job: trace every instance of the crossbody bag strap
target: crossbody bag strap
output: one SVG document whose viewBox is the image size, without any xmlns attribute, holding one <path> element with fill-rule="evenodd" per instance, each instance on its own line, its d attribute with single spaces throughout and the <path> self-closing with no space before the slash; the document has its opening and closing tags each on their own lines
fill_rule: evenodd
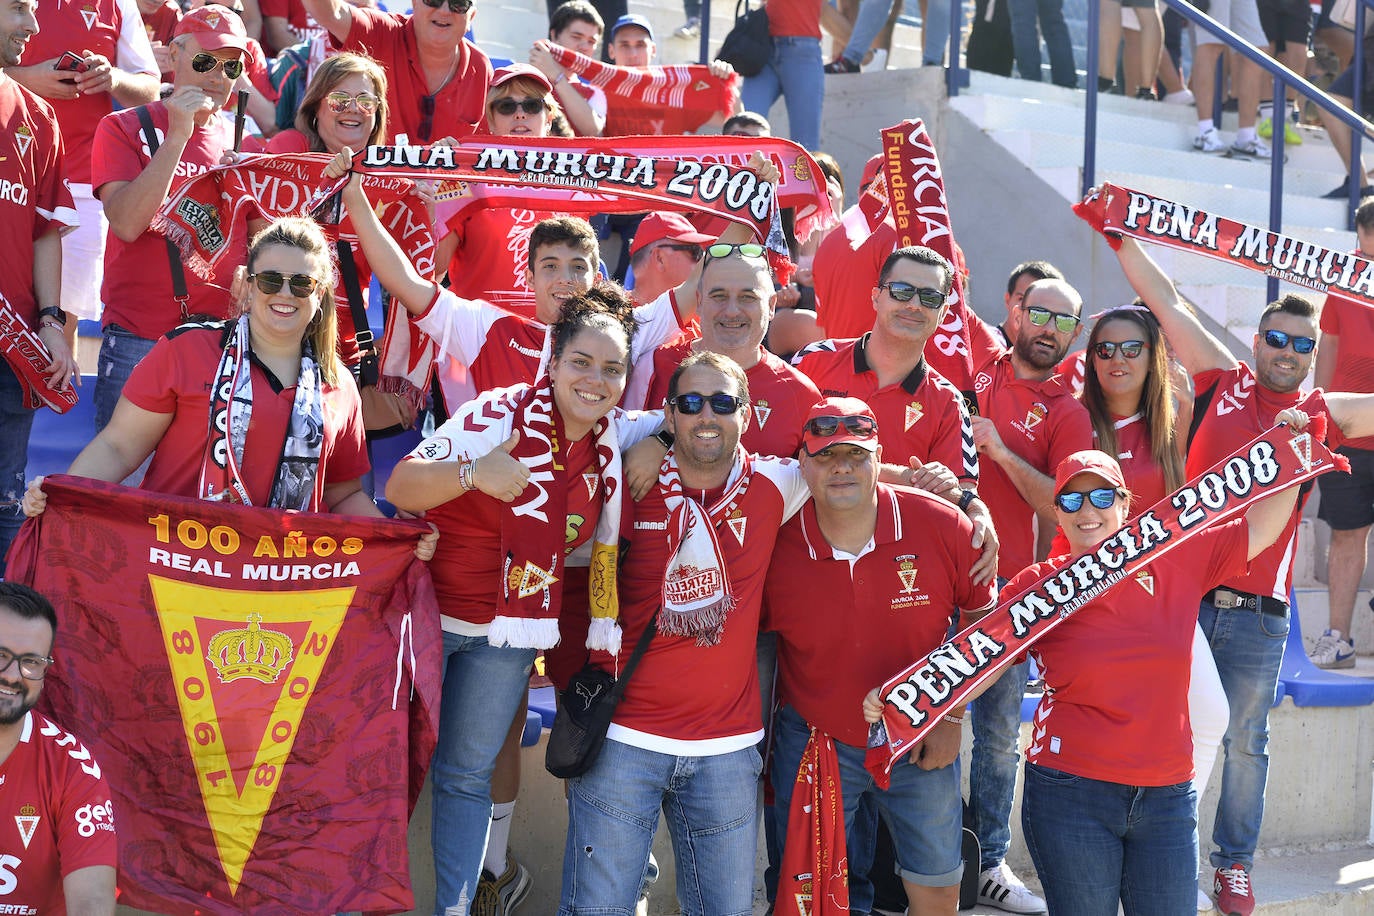
<svg viewBox="0 0 1374 916">
<path fill-rule="evenodd" d="M 618 704 L 624 693 L 628 682 L 656 632 L 657 612 L 655 614 L 641 635 L 621 674 L 617 679 L 611 693 L 612 701 Z"/>
<path fill-rule="evenodd" d="M 336 242 L 337 257 L 340 275 L 343 282 L 354 327 L 354 340 L 359 351 L 364 356 L 360 369 L 359 383 L 363 386 L 376 385 L 379 378 L 379 364 L 374 350 L 375 338 L 370 326 L 351 244 L 342 238 Z"/>
<path fill-rule="evenodd" d="M 179 304 L 182 321 L 189 319 L 189 293 L 179 250 L 171 240 L 165 238 L 174 296 L 174 300 Z M 159 145 L 154 125 L 146 104 L 134 108 L 151 158 L 156 152 Z"/>
</svg>

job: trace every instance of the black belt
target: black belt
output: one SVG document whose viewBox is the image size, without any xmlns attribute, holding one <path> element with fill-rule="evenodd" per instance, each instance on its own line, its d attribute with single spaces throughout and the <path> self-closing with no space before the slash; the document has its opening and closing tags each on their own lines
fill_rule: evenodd
<svg viewBox="0 0 1374 916">
<path fill-rule="evenodd" d="M 1288 613 L 1288 604 L 1271 596 L 1263 596 L 1220 588 L 1216 588 L 1205 594 L 1204 599 L 1219 609 L 1247 609 L 1271 616 L 1286 617 Z"/>
</svg>

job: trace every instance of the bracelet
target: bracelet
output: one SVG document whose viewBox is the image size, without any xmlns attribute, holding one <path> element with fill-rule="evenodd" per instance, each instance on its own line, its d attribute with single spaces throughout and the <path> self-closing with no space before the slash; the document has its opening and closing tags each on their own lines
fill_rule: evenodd
<svg viewBox="0 0 1374 916">
<path fill-rule="evenodd" d="M 46 316 L 39 321 L 39 327 L 41 328 L 50 327 L 62 331 L 64 330 L 64 324 L 50 317 Z"/>
<path fill-rule="evenodd" d="M 469 492 L 475 488 L 474 477 L 474 464 L 473 460 L 466 460 L 459 463 L 458 473 L 460 489 L 464 492 Z"/>
<path fill-rule="evenodd" d="M 942 714 L 942 720 L 951 724 L 962 725 L 963 717 L 950 715 L 951 714 Z"/>
<path fill-rule="evenodd" d="M 559 74 L 552 82 L 552 86 L 555 87 L 566 80 L 566 71 Z"/>
</svg>

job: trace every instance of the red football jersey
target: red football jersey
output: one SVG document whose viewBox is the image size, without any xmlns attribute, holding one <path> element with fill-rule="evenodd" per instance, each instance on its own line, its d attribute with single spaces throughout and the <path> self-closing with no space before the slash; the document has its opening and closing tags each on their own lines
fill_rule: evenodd
<svg viewBox="0 0 1374 916">
<path fill-rule="evenodd" d="M 78 869 L 95 866 L 117 867 L 117 845 L 111 793 L 99 764 L 80 740 L 38 713 L 30 712 L 24 717 L 19 744 L 0 765 L 0 912 L 26 914 L 66 913 L 61 879 Z"/>
<path fill-rule="evenodd" d="M 1335 294 L 1328 294 L 1320 316 L 1320 329 L 1323 335 L 1335 335 L 1338 339 L 1336 364 L 1329 390 L 1339 392 L 1374 393 L 1374 308 L 1369 303 L 1354 301 Z M 1346 440 L 1345 445 L 1352 448 L 1374 451 L 1374 436 Z"/>
<path fill-rule="evenodd" d="M 838 340 L 859 337 L 872 329 L 876 314 L 872 298 L 884 262 L 897 246 L 897 231 L 890 222 L 884 221 L 856 243 L 850 238 L 843 225 L 837 227 L 823 239 L 815 254 L 812 267 L 815 286 L 816 308 L 819 323 L 830 338 Z"/>
<path fill-rule="evenodd" d="M 529 240 L 534 227 L 543 220 L 558 215 L 552 212 L 509 208 L 467 207 L 446 219 L 446 207 L 441 202 L 437 211 L 438 222 L 457 238 L 458 246 L 447 268 L 451 292 L 462 298 L 482 299 L 525 317 L 534 318 L 533 292 L 526 278 L 529 261 Z"/>
</svg>

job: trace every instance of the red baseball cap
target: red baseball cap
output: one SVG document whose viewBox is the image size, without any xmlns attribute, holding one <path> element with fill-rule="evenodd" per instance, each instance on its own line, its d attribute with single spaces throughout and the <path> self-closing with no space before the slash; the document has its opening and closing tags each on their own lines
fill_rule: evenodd
<svg viewBox="0 0 1374 916">
<path fill-rule="evenodd" d="M 495 71 L 489 84 L 489 89 L 493 89 L 518 78 L 524 77 L 532 80 L 540 84 L 546 92 L 553 92 L 553 86 L 548 77 L 535 67 L 525 63 L 516 62 L 500 68 Z"/>
<path fill-rule="evenodd" d="M 185 13 L 173 32 L 173 36 L 192 35 L 203 49 L 207 51 L 234 49 L 244 54 L 248 53 L 248 38 L 241 18 L 230 9 L 220 6 L 204 6 Z"/>
<path fill-rule="evenodd" d="M 879 446 L 876 419 L 871 408 L 863 400 L 853 397 L 829 397 L 814 405 L 808 412 L 803 432 L 803 447 L 807 454 L 813 456 L 830 446 L 838 444 L 856 445 L 871 452 L 876 451 Z"/>
<path fill-rule="evenodd" d="M 869 158 L 865 164 L 860 183 L 860 188 L 865 187 L 875 179 L 883 163 L 883 153 L 878 153 Z"/>
<path fill-rule="evenodd" d="M 1099 450 L 1091 449 L 1073 453 L 1062 460 L 1056 468 L 1055 481 L 1055 495 L 1061 493 L 1072 478 L 1080 474 L 1091 473 L 1101 477 L 1117 488 L 1127 489 L 1123 474 L 1117 461 L 1109 455 Z"/>
<path fill-rule="evenodd" d="M 631 255 L 656 242 L 667 240 L 686 244 L 705 245 L 716 241 L 715 237 L 699 232 L 683 214 L 672 212 L 656 212 L 648 215 L 641 222 L 635 234 L 630 251 Z"/>
</svg>

